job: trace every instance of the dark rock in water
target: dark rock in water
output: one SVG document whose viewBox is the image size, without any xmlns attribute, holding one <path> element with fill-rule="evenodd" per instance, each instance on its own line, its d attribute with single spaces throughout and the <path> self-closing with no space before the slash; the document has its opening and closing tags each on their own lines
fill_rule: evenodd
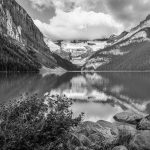
<svg viewBox="0 0 150 150">
<path fill-rule="evenodd" d="M 150 131 L 148 130 L 144 130 L 146 131 L 140 131 L 138 132 L 130 143 L 130 145 L 131 149 L 140 150 L 150 150 Z"/>
<path fill-rule="evenodd" d="M 141 121 L 144 116 L 133 112 L 123 112 L 121 113 L 120 113 L 114 116 L 114 119 L 119 122 L 122 122 L 136 125 L 139 121 Z"/>
<path fill-rule="evenodd" d="M 112 149 L 113 150 L 129 150 L 124 146 L 117 146 Z"/>
<path fill-rule="evenodd" d="M 144 118 L 138 123 L 137 128 L 139 130 L 150 130 L 150 115 Z"/>
</svg>

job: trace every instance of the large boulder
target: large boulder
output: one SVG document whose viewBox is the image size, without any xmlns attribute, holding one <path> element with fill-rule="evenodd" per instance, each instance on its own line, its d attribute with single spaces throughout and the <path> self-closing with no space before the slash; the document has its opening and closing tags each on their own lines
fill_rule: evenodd
<svg viewBox="0 0 150 150">
<path fill-rule="evenodd" d="M 97 123 L 87 121 L 87 122 L 82 123 L 78 129 L 77 131 L 76 129 L 76 133 L 78 134 L 82 134 L 86 136 L 93 144 L 101 146 L 108 145 L 116 144 L 118 140 L 119 134 L 117 127 L 116 127 L 111 123 L 103 121 L 101 121 L 95 122 Z"/>
<path fill-rule="evenodd" d="M 135 135 L 136 135 L 137 131 L 135 127 L 135 126 L 128 125 L 124 124 L 126 125 L 121 125 L 117 126 L 119 133 L 119 139 L 118 144 L 128 146 L 131 141 Z"/>
<path fill-rule="evenodd" d="M 150 130 L 150 115 L 144 118 L 138 123 L 137 128 L 139 130 Z"/>
<path fill-rule="evenodd" d="M 136 128 L 134 126 L 126 125 L 120 125 L 119 127 L 118 125 L 119 134 L 125 136 L 129 137 L 129 136 L 133 137 L 137 132 Z"/>
<path fill-rule="evenodd" d="M 107 121 L 101 120 L 97 121 L 96 123 L 102 126 L 102 127 L 113 128 L 111 129 L 116 129 L 116 125 Z"/>
<path fill-rule="evenodd" d="M 127 112 L 122 112 L 115 115 L 114 118 L 116 121 L 121 122 L 132 124 L 136 125 L 139 121 L 140 123 L 140 119 L 141 121 L 144 116 L 133 112 L 131 112 L 125 111 Z"/>
<path fill-rule="evenodd" d="M 108 129 L 109 131 L 110 129 L 113 135 L 113 133 L 114 131 L 114 134 L 118 134 L 118 131 L 117 126 L 116 126 L 112 123 L 106 121 L 100 120 L 95 123 L 99 124 L 101 127 Z"/>
<path fill-rule="evenodd" d="M 113 150 L 129 150 L 124 146 L 117 146 L 112 149 Z"/>
<path fill-rule="evenodd" d="M 148 130 L 144 130 L 146 131 L 139 131 L 134 137 L 130 143 L 130 145 L 131 149 L 142 150 L 150 150 L 150 131 Z"/>
</svg>

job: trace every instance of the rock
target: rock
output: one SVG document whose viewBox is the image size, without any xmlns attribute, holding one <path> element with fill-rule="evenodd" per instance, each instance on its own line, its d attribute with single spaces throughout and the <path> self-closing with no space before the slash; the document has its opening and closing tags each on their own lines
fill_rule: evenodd
<svg viewBox="0 0 150 150">
<path fill-rule="evenodd" d="M 144 118 L 138 123 L 137 128 L 139 130 L 150 130 L 150 115 Z"/>
<path fill-rule="evenodd" d="M 132 126 L 128 125 L 122 125 L 118 126 L 119 133 L 120 135 L 129 136 L 133 137 L 137 132 L 136 128 Z"/>
<path fill-rule="evenodd" d="M 96 122 L 98 123 L 96 124 L 98 124 L 104 128 L 106 128 L 111 131 L 111 134 L 114 135 L 118 135 L 118 130 L 116 126 L 112 123 L 106 121 L 100 120 Z"/>
<path fill-rule="evenodd" d="M 129 150 L 124 146 L 117 146 L 112 149 L 113 150 Z"/>
<path fill-rule="evenodd" d="M 122 122 L 136 125 L 140 120 L 143 120 L 141 119 L 145 116 L 132 112 L 124 112 L 120 113 L 114 116 L 114 119 L 119 122 Z"/>
<path fill-rule="evenodd" d="M 140 131 L 138 132 L 130 143 L 129 146 L 130 144 L 131 149 L 142 150 L 150 150 L 150 131 L 148 130 L 144 130 L 146 131 Z"/>
<path fill-rule="evenodd" d="M 136 128 L 134 126 L 126 125 L 120 125 L 119 127 L 118 125 L 119 135 L 119 139 L 118 144 L 123 145 L 127 145 L 125 146 L 129 145 L 129 144 L 137 132 Z"/>
<path fill-rule="evenodd" d="M 84 134 L 91 142 L 98 144 L 98 143 L 102 145 L 107 145 L 116 144 L 118 140 L 119 133 L 117 128 L 114 127 L 111 123 L 105 122 L 104 121 L 101 125 L 100 121 L 96 123 L 87 121 L 88 122 L 84 122 L 80 127 L 80 131 L 79 132 L 80 134 Z M 104 123 L 108 125 L 105 128 Z"/>
<path fill-rule="evenodd" d="M 113 124 L 109 122 L 103 120 L 100 120 L 96 122 L 103 127 L 112 128 L 113 128 L 113 129 L 117 127 Z"/>
<path fill-rule="evenodd" d="M 113 122 L 114 125 L 118 127 L 118 126 L 122 125 L 126 125 L 134 127 L 136 127 L 136 125 L 130 124 L 129 123 L 114 121 L 116 122 Z"/>
</svg>

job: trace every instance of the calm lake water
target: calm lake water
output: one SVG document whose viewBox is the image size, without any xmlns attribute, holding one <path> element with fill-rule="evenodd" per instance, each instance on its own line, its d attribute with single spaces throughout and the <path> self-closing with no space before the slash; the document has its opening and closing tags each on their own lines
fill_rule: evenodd
<svg viewBox="0 0 150 150">
<path fill-rule="evenodd" d="M 121 112 L 125 110 L 132 110 L 136 112 L 143 113 L 150 113 L 150 73 L 81 73 L 67 73 L 61 76 L 51 75 L 43 76 L 39 74 L 10 74 L 0 73 L 0 104 L 5 103 L 22 95 L 27 93 L 30 94 L 38 93 L 40 97 L 41 96 L 48 92 L 52 94 L 65 94 L 66 96 L 75 100 L 72 109 L 76 117 L 80 112 L 85 112 L 85 120 L 95 121 L 100 120 L 113 121 L 113 117 L 116 113 Z"/>
</svg>

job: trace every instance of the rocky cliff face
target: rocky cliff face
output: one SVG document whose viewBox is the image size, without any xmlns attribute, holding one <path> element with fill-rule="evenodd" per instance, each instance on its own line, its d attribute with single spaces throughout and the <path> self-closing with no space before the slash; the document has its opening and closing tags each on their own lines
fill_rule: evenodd
<svg viewBox="0 0 150 150">
<path fill-rule="evenodd" d="M 2 33 L 7 35 L 21 43 L 21 44 L 30 46 L 35 48 L 39 50 L 48 51 L 48 48 L 43 39 L 43 35 L 39 30 L 34 24 L 31 18 L 23 8 L 19 5 L 17 3 L 15 0 L 0 0 L 0 18 L 1 16 L 0 29 Z"/>
<path fill-rule="evenodd" d="M 34 24 L 32 19 L 31 18 L 23 8 L 14 0 L 0 0 L 0 39 L 1 37 L 0 46 L 1 50 L 0 57 L 0 70 L 3 71 L 32 71 L 36 71 L 43 66 L 50 67 L 48 68 L 53 68 L 57 67 L 57 61 L 52 57 L 48 47 L 47 46 L 44 41 L 43 36 L 43 35 L 40 31 Z"/>
</svg>

